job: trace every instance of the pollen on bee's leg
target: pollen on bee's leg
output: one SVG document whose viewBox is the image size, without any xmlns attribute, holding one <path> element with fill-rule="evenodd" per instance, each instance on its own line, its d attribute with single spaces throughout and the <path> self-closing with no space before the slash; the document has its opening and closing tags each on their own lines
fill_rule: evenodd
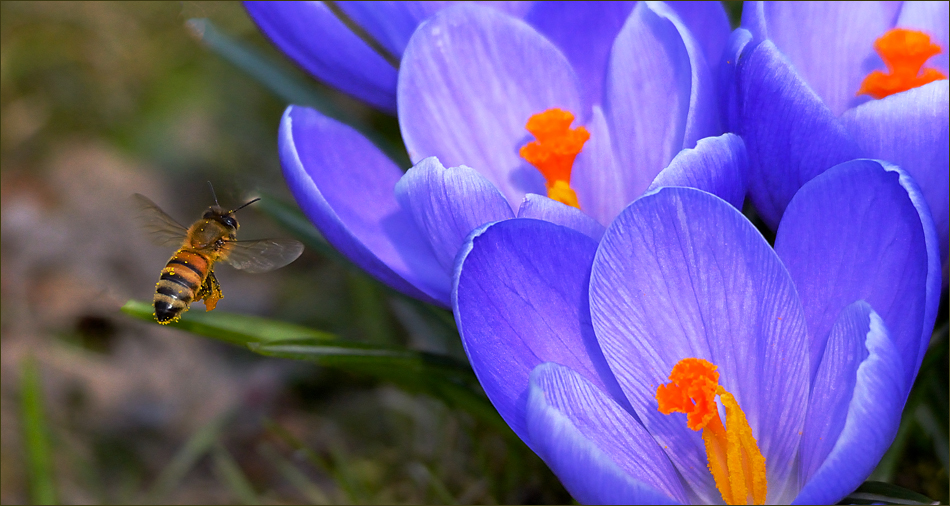
<svg viewBox="0 0 950 506">
<path fill-rule="evenodd" d="M 574 114 L 560 109 L 554 108 L 531 116 L 526 125 L 526 129 L 534 135 L 537 140 L 528 143 L 519 150 L 521 157 L 537 168 L 545 178 L 549 198 L 580 209 L 576 194 L 569 184 L 573 163 L 591 134 L 583 126 L 573 129 L 569 128 L 574 119 Z"/>
<path fill-rule="evenodd" d="M 890 30 L 875 41 L 874 47 L 888 68 L 888 74 L 876 69 L 864 79 L 856 95 L 866 94 L 879 99 L 948 77 L 935 68 L 923 68 L 928 59 L 942 52 L 940 46 L 932 43 L 928 35 L 919 31 L 898 28 Z"/>
<path fill-rule="evenodd" d="M 206 307 L 206 312 L 212 311 L 215 308 L 218 301 L 221 297 L 210 295 L 204 299 L 204 303 Z"/>
</svg>

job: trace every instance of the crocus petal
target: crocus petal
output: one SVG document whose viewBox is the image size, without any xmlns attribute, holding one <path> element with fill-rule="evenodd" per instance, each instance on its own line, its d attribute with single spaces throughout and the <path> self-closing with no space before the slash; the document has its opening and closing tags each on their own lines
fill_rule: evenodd
<svg viewBox="0 0 950 506">
<path fill-rule="evenodd" d="M 393 196 L 393 189 L 403 172 L 370 142 L 352 129 L 309 108 L 290 105 L 282 117 L 279 133 L 279 152 L 285 178 L 301 209 L 335 247 L 356 264 L 388 285 L 408 295 L 444 306 L 448 306 L 450 278 L 440 267 L 425 237 L 416 227 L 411 216 L 403 212 Z"/>
<path fill-rule="evenodd" d="M 736 132 L 744 139 L 749 156 L 750 166 L 749 182 L 751 198 L 762 218 L 772 229 L 776 227 L 788 203 L 802 184 L 834 165 L 861 156 L 858 147 L 832 113 L 798 76 L 787 61 L 769 40 L 754 46 L 747 44 L 740 57 L 735 76 L 736 96 L 735 110 Z"/>
<path fill-rule="evenodd" d="M 839 2 L 757 2 L 746 7 L 753 11 L 761 9 L 768 37 L 794 66 L 801 77 L 835 114 L 839 115 L 847 109 L 868 100 L 868 96 L 855 96 L 863 80 L 871 71 L 879 68 L 884 71 L 884 64 L 874 50 L 874 41 L 893 26 L 900 6 L 887 2 L 864 2 L 857 4 L 846 4 Z M 747 14 L 743 12 L 743 25 L 745 28 Z"/>
<path fill-rule="evenodd" d="M 741 14 L 741 29 L 749 31 L 752 37 L 751 41 L 756 44 L 768 38 L 768 34 L 764 6 L 765 2 L 759 1 L 744 2 Z"/>
<path fill-rule="evenodd" d="M 299 65 L 319 79 L 339 89 L 390 113 L 396 113 L 397 70 L 358 37 L 335 16 L 323 2 L 266 2 L 248 1 L 245 6 L 251 18 L 276 46 Z"/>
<path fill-rule="evenodd" d="M 864 367 L 875 369 L 875 388 L 882 388 L 889 394 L 880 399 L 854 397 L 855 402 L 880 402 L 891 407 L 891 411 L 883 411 L 896 430 L 905 397 L 900 395 L 905 383 L 902 362 L 897 351 L 888 337 L 883 321 L 865 301 L 858 301 L 846 307 L 840 314 L 831 330 L 811 392 L 808 415 L 802 440 L 802 482 L 807 482 L 824 462 L 838 441 L 846 422 L 853 396 L 863 392 L 855 390 L 860 366 L 867 363 Z M 870 471 L 890 444 L 891 439 L 886 439 L 880 447 L 868 446 L 858 453 L 870 460 Z M 893 386 L 883 386 L 884 381 L 894 382 Z M 877 356 L 869 357 L 869 351 L 874 349 Z M 887 355 L 880 356 L 881 350 L 890 351 Z M 867 370 L 863 379 L 867 380 Z"/>
<path fill-rule="evenodd" d="M 647 188 L 652 180 L 682 147 L 684 125 L 689 103 L 691 83 L 688 71 L 689 57 L 681 37 L 672 22 L 658 15 L 641 1 L 636 7 L 616 39 L 610 60 L 606 86 L 605 113 L 609 127 L 614 135 L 612 139 L 619 165 L 630 180 L 630 194 L 639 195 Z"/>
<path fill-rule="evenodd" d="M 410 38 L 420 23 L 453 3 L 448 1 L 379 1 L 375 2 L 353 1 L 340 1 L 336 2 L 340 9 L 394 56 L 401 57 Z M 523 17 L 532 2 L 508 2 L 492 1 L 484 4 L 515 17 Z"/>
<path fill-rule="evenodd" d="M 545 193 L 543 176 L 519 157 L 518 149 L 532 139 L 524 127 L 532 115 L 554 107 L 579 112 L 580 104 L 577 79 L 566 59 L 553 44 L 524 22 L 485 7 L 464 5 L 445 9 L 419 27 L 410 41 L 402 60 L 398 88 L 400 127 L 410 155 L 414 162 L 428 156 L 436 156 L 447 166 L 468 165 L 484 175 L 514 204 L 520 203 L 525 193 Z"/>
<path fill-rule="evenodd" d="M 576 159 L 571 177 L 571 185 L 576 191 L 579 203 L 584 211 L 603 225 L 609 224 L 623 208 L 642 193 L 634 169 L 619 170 L 614 152 L 610 129 L 601 107 L 593 106 L 591 120 L 585 125 L 591 136 Z"/>
<path fill-rule="evenodd" d="M 948 67 L 948 58 L 950 51 L 950 24 L 947 20 L 950 16 L 950 4 L 946 1 L 929 1 L 911 2 L 902 2 L 901 10 L 896 24 L 897 28 L 905 28 L 923 31 L 931 36 L 932 42 L 939 45 L 942 49 L 941 53 L 928 60 L 927 66 L 936 68 L 946 75 L 950 74 Z"/>
<path fill-rule="evenodd" d="M 940 288 L 940 268 L 935 233 L 929 212 L 913 180 L 901 170 L 887 163 L 871 160 L 855 160 L 836 166 L 805 185 L 792 201 L 777 232 L 775 249 L 792 275 L 806 313 L 811 337 L 811 356 L 816 362 L 824 346 L 824 340 L 841 310 L 856 300 L 865 300 L 879 313 L 903 359 L 907 385 L 911 384 L 929 340 L 936 315 Z"/>
<path fill-rule="evenodd" d="M 411 36 L 420 23 L 448 5 L 450 2 L 434 1 L 378 2 L 340 1 L 337 4 L 342 11 L 361 27 L 383 47 L 393 55 L 398 57 L 402 55 Z"/>
<path fill-rule="evenodd" d="M 626 193 L 636 196 L 642 193 L 657 175 L 682 148 L 689 147 L 699 138 L 720 133 L 711 130 L 704 124 L 718 117 L 711 86 L 707 65 L 696 63 L 704 58 L 678 17 L 666 5 L 641 3 L 637 4 L 615 41 L 610 57 L 604 109 L 619 167 L 624 167 Z"/>
<path fill-rule="evenodd" d="M 395 189 L 396 200 L 414 219 L 418 227 L 429 240 L 438 261 L 448 275 L 452 273 L 456 256 L 467 236 L 483 224 L 515 217 L 510 205 L 496 188 L 475 170 L 464 166 L 445 169 L 436 157 L 425 158 L 408 171 L 398 182 Z"/>
<path fill-rule="evenodd" d="M 950 186 L 950 162 L 948 116 L 950 108 L 950 87 L 945 79 L 878 100 L 868 102 L 845 113 L 842 120 L 861 148 L 871 156 L 896 164 L 912 176 L 919 186 L 930 209 L 934 222 L 941 251 L 941 263 L 946 270 L 948 255 L 948 234 L 950 210 L 947 191 Z"/>
<path fill-rule="evenodd" d="M 738 60 L 743 50 L 752 40 L 751 32 L 742 28 L 738 28 L 730 35 L 719 64 L 718 89 L 723 125 L 726 131 L 738 131 L 738 96 L 735 84 L 735 79 Z"/>
<path fill-rule="evenodd" d="M 597 387 L 570 369 L 554 363 L 543 363 L 531 372 L 526 412 L 529 432 L 539 454 L 557 475 L 576 500 L 585 504 L 662 504 L 687 503 L 687 497 L 676 471 L 656 442 L 637 420 Z"/>
<path fill-rule="evenodd" d="M 591 274 L 591 317 L 606 359 L 637 414 L 704 503 L 718 500 L 718 493 L 706 465 L 706 454 L 700 435 L 686 428 L 685 414 L 662 415 L 654 398 L 657 386 L 666 382 L 674 364 L 686 357 L 703 358 L 718 366 L 720 384 L 733 393 L 747 416 L 753 434 L 768 464 L 768 483 L 795 483 L 795 462 L 806 408 L 809 374 L 805 318 L 790 276 L 763 237 L 734 207 L 711 194 L 691 188 L 666 187 L 635 201 L 611 224 L 599 246 Z M 769 501 L 780 501 L 786 491 L 769 488 Z"/>
<path fill-rule="evenodd" d="M 807 440 L 810 436 L 807 430 L 812 424 L 806 425 L 805 441 L 802 450 L 806 467 L 815 458 L 820 465 L 814 473 L 806 477 L 805 485 L 792 504 L 835 504 L 859 486 L 871 473 L 895 438 L 906 397 L 907 387 L 904 382 L 906 375 L 900 359 L 900 353 L 890 340 L 883 321 L 867 304 L 850 306 L 841 319 L 852 320 L 842 325 L 851 328 L 829 339 L 829 353 L 836 356 L 834 341 L 839 337 L 844 341 L 859 339 L 860 365 L 852 358 L 829 356 L 833 360 L 842 360 L 845 364 L 828 364 L 829 370 L 826 376 L 824 360 L 812 394 L 820 399 L 812 401 L 809 411 L 809 423 L 813 418 L 838 417 L 838 411 L 847 410 L 840 433 L 826 434 L 834 439 L 834 444 L 825 458 L 827 442 L 819 442 L 813 447 Z M 854 344 L 841 342 L 844 348 L 854 348 Z M 834 394 L 834 390 L 846 390 L 844 395 Z"/>
<path fill-rule="evenodd" d="M 601 103 L 609 53 L 616 37 L 636 2 L 618 1 L 588 2 L 541 1 L 536 3 L 524 19 L 555 44 L 568 59 L 580 79 L 584 109 L 581 113 L 581 117 L 586 118 L 592 105 Z"/>
<path fill-rule="evenodd" d="M 576 208 L 564 204 L 544 196 L 533 194 L 526 194 L 517 215 L 520 218 L 532 218 L 547 221 L 573 229 L 582 233 L 599 242 L 606 228 L 592 218 Z"/>
<path fill-rule="evenodd" d="M 722 133 L 718 100 L 716 89 L 716 80 L 704 55 L 704 49 L 676 13 L 667 3 L 661 2 L 651 3 L 651 8 L 658 14 L 672 22 L 680 36 L 685 47 L 688 56 L 690 79 L 690 89 L 689 104 L 684 126 L 681 148 L 693 148 L 697 141 L 706 137 L 718 135 Z"/>
<path fill-rule="evenodd" d="M 677 14 L 695 38 L 702 50 L 706 61 L 711 66 L 719 63 L 731 31 L 729 19 L 721 2 L 695 1 L 676 1 L 668 4 Z"/>
<path fill-rule="evenodd" d="M 505 420 L 520 437 L 533 447 L 527 433 L 524 415 L 529 373 L 542 362 L 553 361 L 569 367 L 624 403 L 624 398 L 604 361 L 590 325 L 587 294 L 590 266 L 597 243 L 584 234 L 555 224 L 529 219 L 512 219 L 489 225 L 471 235 L 458 257 L 453 292 L 453 308 L 462 341 L 476 375 L 489 398 Z"/>
<path fill-rule="evenodd" d="M 648 192 L 664 186 L 683 186 L 697 188 L 718 196 L 738 209 L 742 208 L 747 188 L 748 159 L 742 139 L 734 134 L 725 134 L 718 137 L 711 137 L 699 140 L 695 149 L 684 149 L 672 160 L 669 166 L 660 173 L 650 186 Z"/>
</svg>

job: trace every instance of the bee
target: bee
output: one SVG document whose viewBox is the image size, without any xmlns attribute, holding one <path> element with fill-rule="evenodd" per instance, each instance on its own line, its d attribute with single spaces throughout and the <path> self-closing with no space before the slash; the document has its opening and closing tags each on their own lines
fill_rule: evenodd
<svg viewBox="0 0 950 506">
<path fill-rule="evenodd" d="M 300 242 L 290 239 L 268 239 L 237 242 L 236 237 L 239 226 L 234 213 L 261 199 L 254 199 L 235 209 L 229 211 L 219 205 L 215 196 L 215 205 L 209 207 L 202 217 L 187 228 L 177 222 L 146 197 L 140 194 L 134 194 L 133 200 L 141 215 L 141 222 L 156 244 L 163 246 L 179 246 L 162 270 L 153 299 L 154 315 L 157 322 L 164 325 L 178 320 L 193 301 L 204 301 L 207 311 L 212 311 L 223 294 L 213 271 L 214 263 L 224 261 L 238 269 L 253 273 L 262 273 L 285 266 L 299 257 L 304 247 Z"/>
</svg>

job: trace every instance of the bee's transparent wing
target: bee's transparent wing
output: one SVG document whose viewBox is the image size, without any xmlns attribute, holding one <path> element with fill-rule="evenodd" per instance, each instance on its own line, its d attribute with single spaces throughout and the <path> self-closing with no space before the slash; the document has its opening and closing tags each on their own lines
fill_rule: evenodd
<svg viewBox="0 0 950 506">
<path fill-rule="evenodd" d="M 132 196 L 133 205 L 138 212 L 137 219 L 149 235 L 150 239 L 158 246 L 181 246 L 188 230 L 165 213 L 154 202 L 142 195 L 137 193 Z"/>
<path fill-rule="evenodd" d="M 293 239 L 264 239 L 249 241 L 239 241 L 233 242 L 226 260 L 229 264 L 238 269 L 253 273 L 262 273 L 282 267 L 290 263 L 300 256 L 304 248 L 303 244 Z"/>
</svg>

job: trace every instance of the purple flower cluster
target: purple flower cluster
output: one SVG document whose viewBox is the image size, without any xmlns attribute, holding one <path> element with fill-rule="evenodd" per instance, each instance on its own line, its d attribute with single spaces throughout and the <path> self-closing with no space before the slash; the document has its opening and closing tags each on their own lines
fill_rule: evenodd
<svg viewBox="0 0 950 506">
<path fill-rule="evenodd" d="M 875 40 L 894 27 L 918 30 L 929 35 L 943 51 L 926 64 L 948 76 L 948 18 L 948 1 L 934 2 L 871 2 L 858 6 L 834 2 L 783 3 L 747 2 L 743 12 L 742 27 L 733 33 L 722 70 L 730 84 L 724 91 L 727 130 L 740 134 L 747 146 L 750 160 L 749 195 L 763 219 L 774 228 L 787 205 L 802 184 L 837 163 L 863 157 L 886 160 L 903 168 L 917 181 L 930 208 L 937 230 L 946 285 L 948 258 L 948 188 L 950 184 L 950 170 L 948 118 L 950 87 L 944 79 L 878 100 L 857 93 L 866 75 L 885 66 L 874 48 Z"/>
<path fill-rule="evenodd" d="M 926 32 L 945 51 L 927 63 L 947 75 L 947 4 L 746 3 L 741 27 L 732 33 L 719 3 L 507 3 L 497 8 L 419 3 L 334 3 L 398 61 L 398 70 L 349 30 L 325 4 L 248 3 L 249 13 L 275 43 L 312 74 L 385 110 L 396 113 L 413 167 L 405 172 L 356 131 L 311 109 L 291 105 L 280 122 L 279 147 L 285 177 L 300 206 L 331 243 L 365 271 L 408 295 L 453 309 L 466 352 L 485 391 L 508 424 L 555 472 L 578 501 L 601 503 L 716 503 L 726 485 L 710 473 L 714 451 L 681 413 L 663 414 L 657 409 L 656 391 L 683 358 L 700 358 L 718 367 L 719 385 L 734 396 L 765 459 L 766 502 L 834 503 L 865 480 L 895 437 L 902 409 L 930 339 L 948 259 L 948 83 L 945 78 L 877 100 L 856 95 L 865 75 L 885 65 L 874 51 L 874 41 L 895 26 Z M 569 174 L 579 207 L 550 199 L 545 177 L 518 153 L 531 140 L 527 120 L 552 108 L 568 112 L 590 133 Z M 772 247 L 740 212 L 746 195 L 777 236 Z"/>
<path fill-rule="evenodd" d="M 729 32 L 725 15 L 719 4 L 699 4 L 696 9 L 711 11 L 693 31 L 665 4 L 607 4 L 585 5 L 539 4 L 525 15 L 534 25 L 489 8 L 468 5 L 444 9 L 417 29 L 402 51 L 397 91 L 400 128 L 414 166 L 406 173 L 355 131 L 308 108 L 292 106 L 284 113 L 279 134 L 280 154 L 286 177 L 300 205 L 329 241 L 365 270 L 399 291 L 447 307 L 450 302 L 452 267 L 462 242 L 477 226 L 518 216 L 544 219 L 598 236 L 623 207 L 643 193 L 680 150 L 695 147 L 698 140 L 722 133 L 713 75 L 702 47 L 711 48 L 709 58 L 718 58 Z M 592 137 L 574 164 L 571 186 L 577 191 L 582 212 L 546 198 L 542 175 L 518 155 L 519 148 L 532 139 L 524 127 L 531 116 L 554 107 L 569 111 L 585 125 Z M 685 163 L 670 178 L 699 178 L 721 186 L 738 206 L 745 195 L 744 172 L 699 174 Z M 745 157 L 735 137 L 708 143 L 712 162 Z M 269 7 L 252 6 L 252 14 Z"/>
</svg>

